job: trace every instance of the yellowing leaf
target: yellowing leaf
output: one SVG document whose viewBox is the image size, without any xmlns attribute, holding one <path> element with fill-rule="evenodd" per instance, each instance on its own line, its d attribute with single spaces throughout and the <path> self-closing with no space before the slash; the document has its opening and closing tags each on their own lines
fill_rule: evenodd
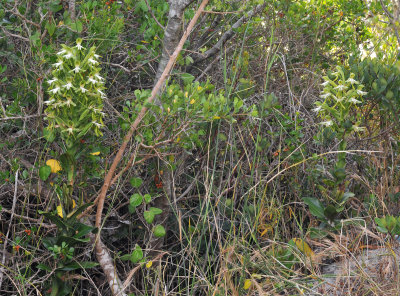
<svg viewBox="0 0 400 296">
<path fill-rule="evenodd" d="M 148 261 L 146 264 L 146 268 L 151 268 L 151 267 L 153 263 L 152 261 Z"/>
<path fill-rule="evenodd" d="M 74 209 L 76 207 L 76 203 L 75 200 L 72 200 L 72 208 Z"/>
<path fill-rule="evenodd" d="M 244 283 L 244 287 L 243 285 L 244 290 L 248 290 L 251 286 L 252 282 L 251 279 L 246 279 Z"/>
<path fill-rule="evenodd" d="M 100 151 L 96 151 L 98 152 L 95 152 L 89 153 L 94 156 L 100 155 Z"/>
<path fill-rule="evenodd" d="M 59 161 L 58 161 L 54 159 L 50 159 L 46 161 L 46 165 L 47 165 L 51 168 L 51 172 L 53 173 L 57 173 L 58 172 L 62 169 L 60 164 Z"/>
<path fill-rule="evenodd" d="M 312 258 L 315 254 L 307 243 L 303 240 L 299 238 L 293 238 L 293 240 L 295 243 L 297 247 L 302 253 L 308 257 Z"/>
<path fill-rule="evenodd" d="M 61 205 L 58 205 L 56 209 L 57 209 L 57 213 L 62 219 L 63 217 L 63 210 Z"/>
<path fill-rule="evenodd" d="M 219 116 L 214 116 L 213 118 L 214 120 L 222 118 Z"/>
</svg>

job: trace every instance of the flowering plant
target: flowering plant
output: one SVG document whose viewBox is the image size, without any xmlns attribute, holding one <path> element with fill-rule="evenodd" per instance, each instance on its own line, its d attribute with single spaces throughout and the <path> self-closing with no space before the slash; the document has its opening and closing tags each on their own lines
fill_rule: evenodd
<svg viewBox="0 0 400 296">
<path fill-rule="evenodd" d="M 355 132 L 364 130 L 359 119 L 355 110 L 356 105 L 362 103 L 362 96 L 368 94 L 362 90 L 364 86 L 354 79 L 355 75 L 352 72 L 347 79 L 340 65 L 332 75 L 333 79 L 325 75 L 322 85 L 324 88 L 320 97 L 325 101 L 319 101 L 315 103 L 317 107 L 314 110 L 323 120 L 320 124 L 334 132 L 339 141 L 339 148 L 340 152 L 337 155 L 337 159 L 332 169 L 330 178 L 322 178 L 323 185 L 317 185 L 327 202 L 325 206 L 318 198 L 308 197 L 303 198 L 304 202 L 310 207 L 310 211 L 324 223 L 336 227 L 340 227 L 341 223 L 336 223 L 335 220 L 340 213 L 345 209 L 344 205 L 350 197 L 354 196 L 354 193 L 346 191 L 349 181 L 346 181 L 346 152 L 347 140 L 350 135 Z"/>
<path fill-rule="evenodd" d="M 49 124 L 47 130 L 52 134 L 56 129 L 60 132 L 62 139 L 66 142 L 67 148 L 72 148 L 74 144 L 88 133 L 93 132 L 97 137 L 102 135 L 100 129 L 103 125 L 103 98 L 105 98 L 104 88 L 104 79 L 100 75 L 100 71 L 98 59 L 99 57 L 95 52 L 95 47 L 91 47 L 88 51 L 82 46 L 82 39 L 78 38 L 74 47 L 70 47 L 66 45 L 62 45 L 62 50 L 57 53 L 57 62 L 53 64 L 52 78 L 47 81 L 49 85 L 48 93 L 50 94 L 49 99 L 44 103 L 48 106 L 45 110 L 47 120 Z"/>
<path fill-rule="evenodd" d="M 354 131 L 361 131 L 365 128 L 359 126 L 360 124 L 359 120 L 351 112 L 355 105 L 362 103 L 362 97 L 367 93 L 362 90 L 364 86 L 354 79 L 354 75 L 352 72 L 347 80 L 344 73 L 339 65 L 333 75 L 334 79 L 331 79 L 327 76 L 324 77 L 325 82 L 321 84 L 324 88 L 320 96 L 324 101 L 319 101 L 315 103 L 317 107 L 313 111 L 317 112 L 320 117 L 324 120 L 321 125 L 329 127 L 339 134 L 340 139 Z"/>
</svg>

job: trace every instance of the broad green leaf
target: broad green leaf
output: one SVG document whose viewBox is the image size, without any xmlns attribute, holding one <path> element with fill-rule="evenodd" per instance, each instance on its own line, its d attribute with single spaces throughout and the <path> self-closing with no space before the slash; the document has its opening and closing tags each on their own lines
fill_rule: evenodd
<svg viewBox="0 0 400 296">
<path fill-rule="evenodd" d="M 40 167 L 39 172 L 39 176 L 41 180 L 46 181 L 50 175 L 51 173 L 51 167 L 47 165 L 43 165 L 45 166 Z"/>
<path fill-rule="evenodd" d="M 56 136 L 56 133 L 53 131 L 51 131 L 46 128 L 44 129 L 43 130 L 43 136 L 47 141 L 51 143 L 52 142 L 53 142 Z"/>
<path fill-rule="evenodd" d="M 156 237 L 164 237 L 166 235 L 166 231 L 164 227 L 161 225 L 157 225 L 153 228 L 153 232 Z"/>
<path fill-rule="evenodd" d="M 151 195 L 149 194 L 145 194 L 144 197 L 144 199 L 146 203 L 150 203 L 151 201 Z"/>
<path fill-rule="evenodd" d="M 140 187 L 143 182 L 141 178 L 134 177 L 130 179 L 130 183 L 132 187 L 136 188 Z"/>
<path fill-rule="evenodd" d="M 143 200 L 143 199 L 142 195 L 141 195 L 137 193 L 136 193 L 132 195 L 130 199 L 130 204 L 132 207 L 136 207 L 140 205 L 141 205 L 141 204 Z"/>
<path fill-rule="evenodd" d="M 52 269 L 48 266 L 44 264 L 38 264 L 37 267 L 38 269 L 43 270 L 47 272 L 51 272 Z"/>
<path fill-rule="evenodd" d="M 195 78 L 193 75 L 187 73 L 183 73 L 181 76 L 181 78 L 183 81 L 185 85 L 187 85 L 191 83 L 192 83 Z"/>
<path fill-rule="evenodd" d="M 131 254 L 130 260 L 132 263 L 136 263 L 140 261 L 143 257 L 143 252 L 141 248 L 138 244 L 136 244 L 135 248 Z"/>
<path fill-rule="evenodd" d="M 150 211 L 155 215 L 161 214 L 163 211 L 161 209 L 154 207 L 150 207 Z"/>
<path fill-rule="evenodd" d="M 147 223 L 151 224 L 153 221 L 155 217 L 155 214 L 151 211 L 146 211 L 143 213 L 144 219 L 145 219 Z"/>
<path fill-rule="evenodd" d="M 323 219 L 325 218 L 324 212 L 324 208 L 322 204 L 318 199 L 311 197 L 304 197 L 303 200 L 309 207 L 311 214 L 312 214 L 318 218 Z"/>
<path fill-rule="evenodd" d="M 45 27 L 47 30 L 50 36 L 52 36 L 54 33 L 56 29 L 56 25 L 54 24 L 52 20 L 48 20 L 50 21 L 47 21 Z"/>
<path fill-rule="evenodd" d="M 77 21 L 73 23 L 72 22 L 70 26 L 72 30 L 73 30 L 79 33 L 82 32 L 83 28 L 83 25 L 81 21 L 77 20 L 75 20 Z"/>
</svg>

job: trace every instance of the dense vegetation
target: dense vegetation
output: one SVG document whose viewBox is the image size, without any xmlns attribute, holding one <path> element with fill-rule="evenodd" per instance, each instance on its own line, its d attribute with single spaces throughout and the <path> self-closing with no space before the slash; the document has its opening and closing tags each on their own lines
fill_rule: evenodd
<svg viewBox="0 0 400 296">
<path fill-rule="evenodd" d="M 400 88 L 400 8 L 396 1 L 316 0 L 304 1 L 244 0 L 84 0 L 0 1 L 0 295 L 323 295 L 323 266 L 371 247 L 396 246 L 400 228 L 400 140 L 399 136 Z M 365 276 L 341 285 L 347 295 L 399 295 L 399 267 L 379 280 Z"/>
</svg>

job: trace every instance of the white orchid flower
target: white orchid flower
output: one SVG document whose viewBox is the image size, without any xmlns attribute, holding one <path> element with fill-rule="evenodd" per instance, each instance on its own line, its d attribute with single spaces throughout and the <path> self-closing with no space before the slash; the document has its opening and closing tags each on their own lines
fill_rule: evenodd
<svg viewBox="0 0 400 296">
<path fill-rule="evenodd" d="M 326 99 L 332 95 L 329 93 L 325 93 L 319 96 L 322 97 L 320 98 Z"/>
<path fill-rule="evenodd" d="M 101 96 L 104 97 L 106 96 L 105 93 L 98 89 L 97 88 L 97 92 L 100 93 Z"/>
<path fill-rule="evenodd" d="M 76 45 L 77 44 L 75 47 L 79 50 L 84 49 L 84 47 L 80 44 L 82 43 L 82 39 L 78 38 L 76 41 Z"/>
<path fill-rule="evenodd" d="M 55 102 L 55 100 L 54 99 L 50 99 L 52 100 L 45 101 L 44 104 L 49 105 Z"/>
<path fill-rule="evenodd" d="M 92 84 L 96 84 L 98 82 L 94 79 L 93 78 L 91 75 L 88 79 L 90 83 L 91 81 Z"/>
<path fill-rule="evenodd" d="M 69 108 L 70 106 L 71 105 L 76 106 L 76 105 L 72 100 L 70 97 L 66 99 L 68 100 L 65 102 L 65 106 L 66 104 Z"/>
<path fill-rule="evenodd" d="M 58 68 L 61 67 L 62 67 L 63 63 L 62 59 L 61 61 L 60 59 L 58 62 L 53 64 L 53 66 Z"/>
<path fill-rule="evenodd" d="M 329 81 L 324 81 L 326 82 L 321 83 L 321 86 L 325 87 L 326 86 L 329 84 Z"/>
<path fill-rule="evenodd" d="M 69 82 L 62 87 L 66 88 L 68 90 L 72 87 L 73 87 L 72 83 L 70 82 Z"/>
<path fill-rule="evenodd" d="M 63 49 L 56 54 L 58 55 L 62 55 L 66 53 L 67 51 L 64 49 Z"/>
<path fill-rule="evenodd" d="M 345 90 L 347 87 L 344 85 L 338 84 L 340 85 L 338 85 L 334 88 L 340 91 Z"/>
<path fill-rule="evenodd" d="M 97 127 L 99 128 L 103 126 L 103 125 L 95 121 L 92 121 L 92 125 L 93 124 Z"/>
<path fill-rule="evenodd" d="M 349 80 L 345 81 L 352 84 L 358 84 L 360 83 L 356 80 L 350 77 L 350 78 L 347 79 Z"/>
<path fill-rule="evenodd" d="M 83 87 L 85 86 L 81 85 L 80 87 L 80 91 L 83 93 L 87 92 L 88 90 Z"/>
<path fill-rule="evenodd" d="M 60 91 L 60 87 L 58 86 L 56 87 L 55 88 L 50 90 L 49 92 L 51 92 L 53 94 L 59 93 Z"/>
<path fill-rule="evenodd" d="M 318 113 L 322 110 L 322 106 L 317 106 L 316 108 L 312 109 L 312 111 Z"/>
<path fill-rule="evenodd" d="M 93 65 L 97 65 L 99 63 L 97 61 L 92 58 L 90 58 L 89 57 L 88 62 Z"/>
<path fill-rule="evenodd" d="M 59 80 L 55 77 L 52 79 L 47 81 L 49 85 L 51 85 L 55 82 Z"/>
<path fill-rule="evenodd" d="M 354 104 L 357 104 L 362 103 L 362 102 L 354 98 L 350 98 L 349 101 L 350 102 Z"/>
<path fill-rule="evenodd" d="M 67 54 L 63 56 L 64 58 L 69 59 L 73 57 L 73 54 L 70 52 L 67 53 Z"/>
<path fill-rule="evenodd" d="M 73 134 L 74 128 L 72 127 L 69 127 L 69 129 L 68 127 L 66 131 L 70 134 Z"/>
<path fill-rule="evenodd" d="M 367 94 L 368 93 L 363 91 L 359 89 L 357 90 L 357 94 L 358 94 L 362 96 Z"/>
<path fill-rule="evenodd" d="M 75 68 L 70 71 L 71 72 L 79 73 L 79 72 L 81 69 L 79 65 L 75 65 Z"/>
<path fill-rule="evenodd" d="M 323 122 L 319 123 L 324 126 L 328 127 L 333 125 L 333 121 L 331 120 Z"/>
<path fill-rule="evenodd" d="M 94 76 L 100 81 L 104 80 L 103 76 L 102 78 L 97 72 Z"/>
</svg>

